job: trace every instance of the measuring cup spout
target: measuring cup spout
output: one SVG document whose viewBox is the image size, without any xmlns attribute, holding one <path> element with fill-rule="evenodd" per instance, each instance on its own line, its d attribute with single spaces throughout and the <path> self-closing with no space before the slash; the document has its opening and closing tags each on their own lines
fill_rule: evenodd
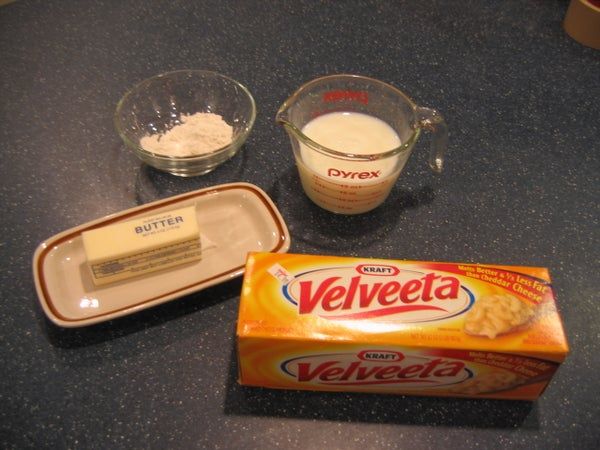
<svg viewBox="0 0 600 450">
<path fill-rule="evenodd" d="M 292 141 L 292 145 L 295 146 L 297 140 L 306 141 L 307 139 L 302 130 L 307 123 L 316 116 L 327 112 L 330 106 L 329 104 L 323 106 L 323 97 L 331 88 L 327 82 L 320 81 L 330 78 L 328 76 L 323 78 L 311 81 L 301 86 L 284 101 L 275 115 L 275 121 L 284 127 Z"/>
<path fill-rule="evenodd" d="M 300 128 L 301 125 L 294 122 L 292 118 L 293 111 L 291 99 L 287 99 L 276 113 L 275 119 L 276 123 L 283 126 L 289 137 L 293 150 L 297 151 L 301 141 L 303 140 L 303 134 Z"/>
<path fill-rule="evenodd" d="M 289 98 L 283 103 L 277 112 L 275 118 L 276 123 L 283 125 L 288 124 L 290 124 L 290 114 L 289 114 L 291 98 Z"/>
</svg>

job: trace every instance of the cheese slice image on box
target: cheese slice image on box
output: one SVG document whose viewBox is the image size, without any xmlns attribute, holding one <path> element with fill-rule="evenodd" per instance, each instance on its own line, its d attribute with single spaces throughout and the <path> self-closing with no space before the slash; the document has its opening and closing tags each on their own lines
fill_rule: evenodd
<svg viewBox="0 0 600 450">
<path fill-rule="evenodd" d="M 165 212 L 88 231 L 82 233 L 83 245 L 94 283 L 98 286 L 200 259 L 201 255 L 201 241 L 195 206 Z"/>
</svg>

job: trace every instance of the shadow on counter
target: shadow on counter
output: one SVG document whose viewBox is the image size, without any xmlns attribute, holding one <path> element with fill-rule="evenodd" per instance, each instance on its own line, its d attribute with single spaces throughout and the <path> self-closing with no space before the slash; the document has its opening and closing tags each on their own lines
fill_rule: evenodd
<svg viewBox="0 0 600 450">
<path fill-rule="evenodd" d="M 291 166 L 280 176 L 268 192 L 287 222 L 294 242 L 299 242 L 325 250 L 348 253 L 348 249 L 367 247 L 374 242 L 381 239 L 381 235 L 386 233 L 393 228 L 404 211 L 432 203 L 435 198 L 435 192 L 432 186 L 427 185 L 408 190 L 395 186 L 386 200 L 382 205 L 371 211 L 363 214 L 351 215 L 336 214 L 325 210 L 313 203 L 304 192 L 295 166 Z"/>
<path fill-rule="evenodd" d="M 411 425 L 480 428 L 520 428 L 535 429 L 539 428 L 539 420 L 536 402 L 521 401 L 430 397 L 338 392 L 325 392 L 271 389 L 256 387 L 242 386 L 237 382 L 238 374 L 237 355 L 233 348 L 225 398 L 224 413 L 228 415 L 251 416 L 315 420 L 326 420 L 346 422 L 385 423 Z"/>
</svg>

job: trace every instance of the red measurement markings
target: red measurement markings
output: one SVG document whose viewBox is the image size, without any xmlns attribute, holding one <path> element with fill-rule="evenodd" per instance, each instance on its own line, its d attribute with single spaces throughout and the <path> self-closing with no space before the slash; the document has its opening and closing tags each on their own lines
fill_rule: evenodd
<svg viewBox="0 0 600 450">
<path fill-rule="evenodd" d="M 368 91 L 338 90 L 333 90 L 323 93 L 323 101 L 326 102 L 351 101 L 359 102 L 365 104 L 365 105 L 369 103 Z"/>
</svg>

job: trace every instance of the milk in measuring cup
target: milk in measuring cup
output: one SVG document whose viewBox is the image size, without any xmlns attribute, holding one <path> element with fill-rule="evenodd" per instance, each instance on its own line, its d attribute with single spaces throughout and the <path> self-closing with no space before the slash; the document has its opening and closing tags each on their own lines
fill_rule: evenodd
<svg viewBox="0 0 600 450">
<path fill-rule="evenodd" d="M 315 203 L 329 210 L 346 214 L 359 214 L 373 209 L 385 200 L 405 163 L 409 152 L 404 152 L 389 158 L 370 161 L 340 159 L 319 152 L 301 143 L 300 156 L 297 161 L 301 182 L 306 193 Z M 383 153 L 398 147 L 402 142 L 394 129 L 385 122 L 367 114 L 352 112 L 334 112 L 319 116 L 309 122 L 303 127 L 302 132 L 315 142 L 327 148 L 349 154 L 361 155 Z"/>
</svg>

